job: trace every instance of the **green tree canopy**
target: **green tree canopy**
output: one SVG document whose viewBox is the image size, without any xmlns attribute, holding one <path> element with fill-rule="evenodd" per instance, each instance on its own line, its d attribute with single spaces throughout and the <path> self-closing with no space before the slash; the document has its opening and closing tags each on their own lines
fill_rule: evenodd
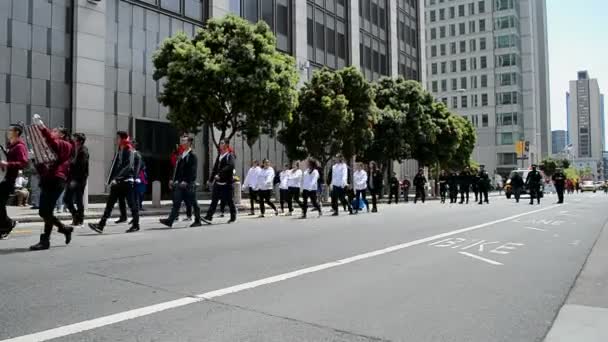
<svg viewBox="0 0 608 342">
<path fill-rule="evenodd" d="M 544 172 L 547 177 L 551 177 L 555 173 L 558 168 L 562 168 L 562 164 L 558 161 L 550 157 L 549 157 L 542 160 L 539 166 L 540 169 Z"/>
<path fill-rule="evenodd" d="M 376 120 L 376 109 L 374 103 L 372 90 L 358 70 L 350 67 L 336 71 L 325 68 L 314 73 L 312 79 L 300 89 L 299 105 L 293 118 L 279 134 L 279 141 L 285 145 L 290 159 L 301 159 L 304 155 L 309 155 L 319 160 L 324 166 L 335 154 L 342 153 L 348 158 L 358 153 L 373 140 L 373 125 Z"/>
<path fill-rule="evenodd" d="M 362 159 L 369 161 L 375 160 L 384 165 L 388 160 L 395 160 L 400 161 L 409 158 L 411 153 L 410 143 L 406 140 L 407 120 L 405 113 L 389 108 L 380 113 L 378 121 L 374 128 L 374 138 L 372 143 L 366 150 Z"/>
<path fill-rule="evenodd" d="M 299 78 L 294 59 L 276 50 L 276 40 L 272 32 L 264 22 L 252 24 L 237 16 L 230 15 L 220 19 L 214 18 L 209 20 L 204 30 L 199 30 L 192 40 L 181 32 L 163 42 L 153 58 L 155 68 L 154 79 L 162 81 L 163 89 L 158 100 L 170 109 L 168 118 L 176 127 L 185 131 L 198 132 L 204 123 L 221 132 L 218 138 L 212 130 L 212 138 L 217 147 L 221 138 L 231 138 L 237 133 L 242 135 L 252 145 L 261 134 L 273 134 L 281 122 L 289 122 L 297 104 L 297 92 L 296 88 Z"/>
</svg>

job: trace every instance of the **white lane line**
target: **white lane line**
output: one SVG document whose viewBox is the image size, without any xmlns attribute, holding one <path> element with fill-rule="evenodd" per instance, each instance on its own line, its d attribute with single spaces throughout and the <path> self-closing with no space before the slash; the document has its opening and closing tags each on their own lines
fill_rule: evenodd
<svg viewBox="0 0 608 342">
<path fill-rule="evenodd" d="M 525 226 L 522 228 L 527 229 L 539 231 L 545 232 L 547 231 L 546 229 L 542 229 L 528 226 Z"/>
<path fill-rule="evenodd" d="M 490 264 L 495 265 L 503 265 L 502 263 L 489 259 L 483 257 L 467 252 L 459 252 L 459 254 L 461 254 Z"/>
<path fill-rule="evenodd" d="M 322 264 L 241 284 L 197 295 L 193 297 L 186 297 L 131 310 L 59 327 L 23 336 L 7 339 L 0 342 L 20 342 L 45 341 L 79 333 L 129 320 L 196 303 L 209 299 L 215 298 L 283 281 L 316 272 L 390 253 L 411 247 L 427 243 L 435 240 L 476 230 L 497 224 L 507 222 L 517 218 L 538 213 L 544 211 L 555 208 L 557 206 L 550 206 L 544 208 L 523 213 L 481 224 L 460 229 L 397 245 L 335 261 Z"/>
</svg>

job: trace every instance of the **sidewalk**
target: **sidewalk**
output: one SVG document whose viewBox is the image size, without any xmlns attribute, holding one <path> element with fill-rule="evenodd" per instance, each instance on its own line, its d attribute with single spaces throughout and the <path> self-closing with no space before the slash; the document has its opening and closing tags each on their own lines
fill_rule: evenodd
<svg viewBox="0 0 608 342">
<path fill-rule="evenodd" d="M 575 284 L 564 305 L 560 310 L 556 319 L 544 342 L 608 342 L 608 224 L 606 224 L 577 279 Z"/>
</svg>

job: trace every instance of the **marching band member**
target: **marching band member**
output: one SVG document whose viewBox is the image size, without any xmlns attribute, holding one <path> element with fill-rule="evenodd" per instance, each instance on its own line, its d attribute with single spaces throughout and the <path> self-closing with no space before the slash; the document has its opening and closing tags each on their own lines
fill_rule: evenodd
<svg viewBox="0 0 608 342">
<path fill-rule="evenodd" d="M 331 177 L 331 197 L 332 207 L 334 211 L 333 216 L 339 216 L 338 201 L 340 201 L 343 206 L 347 207 L 350 214 L 353 214 L 352 207 L 346 198 L 346 188 L 348 185 L 348 168 L 346 164 L 342 155 L 338 155 L 336 159 L 336 163 L 332 166 Z"/>
<path fill-rule="evenodd" d="M 236 221 L 236 208 L 233 199 L 233 185 L 234 179 L 235 157 L 231 150 L 228 139 L 219 141 L 219 155 L 215 163 L 210 179 L 210 183 L 213 183 L 212 188 L 212 200 L 206 215 L 201 219 L 208 224 L 212 224 L 213 216 L 220 200 L 229 206 L 230 214 L 230 219 L 227 223 L 232 223 Z"/>
<path fill-rule="evenodd" d="M 250 216 L 255 215 L 255 203 L 257 199 L 258 194 L 257 183 L 257 178 L 258 174 L 261 169 L 258 160 L 253 160 L 244 181 L 243 185 L 243 189 L 248 189 L 249 193 L 250 205 Z"/>
<path fill-rule="evenodd" d="M 289 202 L 289 191 L 288 182 L 291 171 L 290 165 L 285 163 L 283 171 L 280 172 L 279 177 L 280 182 L 279 183 L 279 197 L 281 212 L 284 213 L 284 206 L 286 202 Z M 291 212 L 291 206 L 289 205 L 290 214 Z"/>
<path fill-rule="evenodd" d="M 120 130 L 117 134 L 117 143 L 119 148 L 115 156 L 113 166 L 110 172 L 109 182 L 110 188 L 110 194 L 107 201 L 104 213 L 99 223 L 89 223 L 90 228 L 99 234 L 103 233 L 107 220 L 111 215 L 113 208 L 120 196 L 126 196 L 132 215 L 132 226 L 125 232 L 130 233 L 140 231 L 139 220 L 139 207 L 136 203 L 135 178 L 139 171 L 140 157 L 135 151 L 133 147 L 128 133 Z"/>
<path fill-rule="evenodd" d="M 52 164 L 38 164 L 36 167 L 40 175 L 40 183 L 41 193 L 39 209 L 39 215 L 44 221 L 44 233 L 41 234 L 39 243 L 30 247 L 31 250 L 45 250 L 50 248 L 50 238 L 53 226 L 57 227 L 59 232 L 65 235 L 65 243 L 70 244 L 73 228 L 65 225 L 54 215 L 54 209 L 58 200 L 65 188 L 72 156 L 72 144 L 67 129 L 63 128 L 56 128 L 51 131 L 44 124 L 38 115 L 35 115 L 33 121 L 38 127 L 50 149 L 56 154 L 57 158 Z"/>
<path fill-rule="evenodd" d="M 6 161 L 0 161 L 0 169 L 6 172 L 4 179 L 0 184 L 0 239 L 7 237 L 18 223 L 8 217 L 6 207 L 7 202 L 15 187 L 15 181 L 20 170 L 24 169 L 28 163 L 28 151 L 24 141 L 20 138 L 23 132 L 23 126 L 16 124 L 9 126 L 7 133 L 8 144 L 6 150 Z"/>
<path fill-rule="evenodd" d="M 301 209 L 303 207 L 303 203 L 300 200 L 300 192 L 302 181 L 303 174 L 300 168 L 300 164 L 297 161 L 292 164 L 292 168 L 288 176 L 288 205 L 289 211 L 288 215 L 291 216 L 293 212 L 293 203 L 296 202 Z"/>
<path fill-rule="evenodd" d="M 261 213 L 260 218 L 263 218 L 265 213 L 265 204 L 267 204 L 275 211 L 275 215 L 278 215 L 278 211 L 276 207 L 272 202 L 270 198 L 273 189 L 275 173 L 274 169 L 272 168 L 269 159 L 264 159 L 262 164 L 262 168 L 258 175 L 257 182 L 257 186 L 259 190 L 259 201 Z"/>
<path fill-rule="evenodd" d="M 355 213 L 357 214 L 360 208 L 359 206 L 361 199 L 365 205 L 368 213 L 370 211 L 369 204 L 366 198 L 367 187 L 368 179 L 368 174 L 364 169 L 362 163 L 356 163 L 356 170 L 353 176 L 354 187 L 356 194 L 356 202 L 357 206 L 355 209 Z"/>
<path fill-rule="evenodd" d="M 319 204 L 317 200 L 317 196 L 318 182 L 320 175 L 318 169 L 317 171 L 318 166 L 317 161 L 311 158 L 307 162 L 307 167 L 303 175 L 302 187 L 303 191 L 303 195 L 302 214 L 301 218 L 304 219 L 306 218 L 308 206 L 308 199 L 310 198 L 313 206 L 318 212 L 319 216 L 322 216 L 322 211 Z"/>
<path fill-rule="evenodd" d="M 70 166 L 70 170 L 67 181 L 67 188 L 64 197 L 64 201 L 67 208 L 71 213 L 73 220 L 72 225 L 79 226 L 84 223 L 84 208 L 83 197 L 89 174 L 89 155 L 88 148 L 84 145 L 86 141 L 86 136 L 82 133 L 73 133 L 74 153 Z"/>
</svg>

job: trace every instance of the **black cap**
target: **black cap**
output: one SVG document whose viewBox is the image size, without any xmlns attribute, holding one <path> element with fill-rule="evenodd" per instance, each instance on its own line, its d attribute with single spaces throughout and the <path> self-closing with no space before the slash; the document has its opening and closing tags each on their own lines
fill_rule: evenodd
<svg viewBox="0 0 608 342">
<path fill-rule="evenodd" d="M 23 133 L 24 129 L 23 125 L 22 125 L 18 123 L 14 123 L 16 124 L 11 124 L 9 125 L 9 129 L 14 129 L 18 131 L 20 136 Z"/>
</svg>

